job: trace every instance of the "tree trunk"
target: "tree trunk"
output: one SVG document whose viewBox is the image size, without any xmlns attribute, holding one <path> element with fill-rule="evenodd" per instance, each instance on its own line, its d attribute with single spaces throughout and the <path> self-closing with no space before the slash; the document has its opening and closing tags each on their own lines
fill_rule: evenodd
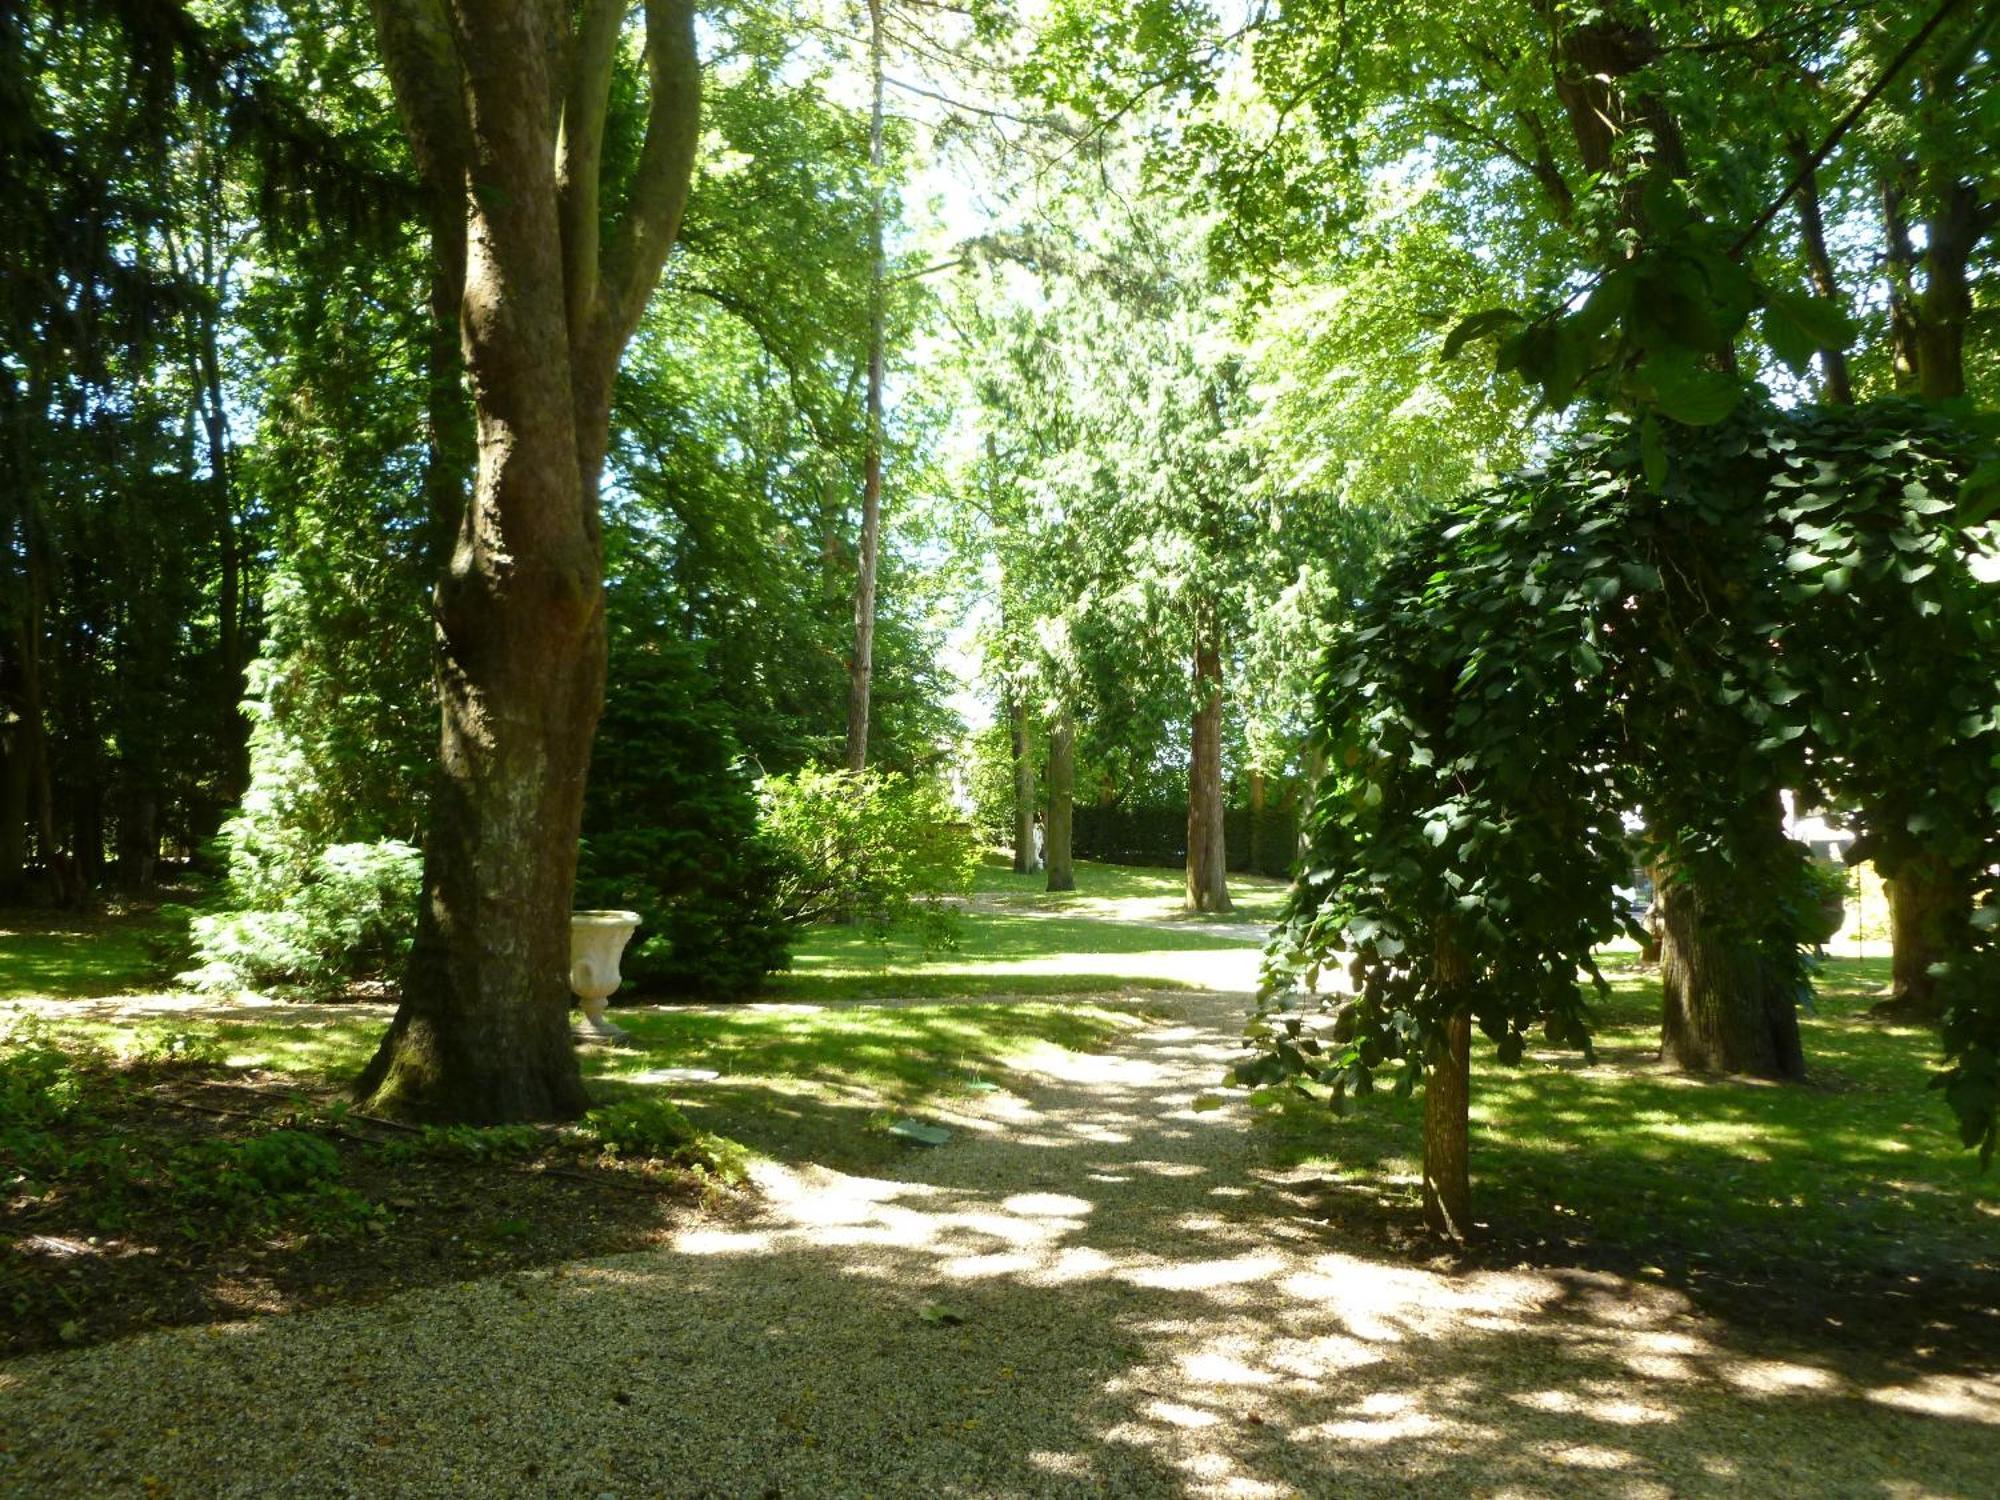
<svg viewBox="0 0 2000 1500">
<path fill-rule="evenodd" d="M 1192 724 L 1189 776 L 1186 887 L 1186 907 L 1191 910 L 1225 913 L 1233 910 L 1226 883 L 1226 854 L 1221 757 L 1223 691 L 1218 618 L 1213 604 L 1199 605 L 1196 615 L 1193 684 L 1196 707 Z"/>
<path fill-rule="evenodd" d="M 0 726 L 0 903 L 15 904 L 25 895 L 27 836 L 32 767 L 27 737 L 20 724 Z M 11 708 L 14 700 L 10 693 L 6 700 Z"/>
<path fill-rule="evenodd" d="M 1011 744 L 1014 797 L 1014 835 L 1013 868 L 1018 873 L 1029 873 L 1034 869 L 1033 826 L 1036 807 L 1036 780 L 1033 759 L 1032 731 L 1025 701 L 1015 692 L 1010 695 Z"/>
<path fill-rule="evenodd" d="M 1455 1008 L 1432 1040 L 1428 1054 L 1424 1101 L 1423 1214 L 1428 1229 L 1456 1240 L 1465 1241 L 1470 1231 L 1469 1134 L 1469 1066 L 1471 1019 L 1469 1012 Z M 1434 993 L 1448 997 L 1468 981 L 1465 959 L 1448 935 L 1439 934 L 1433 967 L 1432 986 Z"/>
<path fill-rule="evenodd" d="M 1755 941 L 1711 911 L 1711 897 L 1684 879 L 1670 876 L 1660 884 L 1662 947 L 1660 965 L 1664 998 L 1662 1057 L 1682 1071 L 1736 1073 L 1779 1079 L 1801 1079 L 1805 1072 L 1795 1000 L 1776 979 Z"/>
<path fill-rule="evenodd" d="M 1893 875 L 1884 874 L 1884 885 L 1889 904 L 1892 945 L 1892 990 L 1889 999 L 1873 1008 L 1873 1013 L 1890 1018 L 1932 1023 L 1943 1017 L 1936 979 L 1929 970 L 1959 949 L 1964 942 L 1971 903 L 1966 880 L 1937 856 L 1920 856 L 1901 864 Z"/>
<path fill-rule="evenodd" d="M 676 235 L 692 172 L 700 98 L 692 8 L 685 0 L 647 0 L 649 116 L 625 211 L 606 225 L 598 178 L 606 110 L 626 7 L 621 0 L 584 0 L 571 33 L 566 10 L 527 0 L 459 0 L 449 18 L 435 0 L 376 0 L 377 38 L 428 192 L 460 205 L 466 227 L 461 331 L 477 420 L 477 476 L 435 597 L 441 747 L 426 839 L 423 902 L 399 1012 L 358 1086 L 372 1109 L 405 1117 L 480 1122 L 573 1117 L 587 1104 L 568 1026 L 569 918 L 589 749 L 602 702 L 606 657 L 598 499 L 615 368 Z"/>
<path fill-rule="evenodd" d="M 864 451 L 863 515 L 855 603 L 845 765 L 857 772 L 866 766 L 872 702 L 872 661 L 875 630 L 882 482 L 886 317 L 886 286 L 884 168 L 884 74 L 882 0 L 869 0 L 872 101 L 869 138 L 871 263 L 868 312 L 868 362 Z"/>
<path fill-rule="evenodd" d="M 1049 744 L 1048 793 L 1045 858 L 1047 873 L 1046 889 L 1051 892 L 1072 891 L 1075 887 L 1072 852 L 1075 757 L 1075 725 L 1073 710 L 1065 704 L 1058 716 Z"/>
<path fill-rule="evenodd" d="M 1811 169 L 1813 146 L 1802 137 L 1794 137 L 1788 145 L 1795 167 L 1803 173 L 1796 200 L 1800 219 L 1802 242 L 1814 290 L 1818 295 L 1840 306 L 1843 302 L 1826 242 L 1817 173 Z M 1846 354 L 1838 348 L 1823 348 L 1818 351 L 1826 399 L 1837 404 L 1852 405 L 1854 398 Z"/>
</svg>

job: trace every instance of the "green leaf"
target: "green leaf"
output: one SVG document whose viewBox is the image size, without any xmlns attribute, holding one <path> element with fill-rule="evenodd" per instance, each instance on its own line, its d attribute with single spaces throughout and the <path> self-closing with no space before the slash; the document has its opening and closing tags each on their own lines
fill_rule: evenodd
<svg viewBox="0 0 2000 1500">
<path fill-rule="evenodd" d="M 1853 322 L 1839 305 L 1827 298 L 1798 293 L 1766 292 L 1766 311 L 1791 326 L 1799 336 L 1809 341 L 1814 349 L 1844 350 L 1852 343 L 1855 333 Z"/>
<path fill-rule="evenodd" d="M 1649 371 L 1659 408 L 1667 416 L 1687 426 L 1708 426 L 1720 421 L 1736 408 L 1743 394 L 1743 388 L 1735 378 L 1722 372 L 1698 367 L 1690 360 L 1660 359 Z"/>
<path fill-rule="evenodd" d="M 1984 523 L 2000 509 L 2000 461 L 1993 461 L 1976 468 L 1964 481 L 1960 489 L 1957 503 L 1959 524 L 1970 526 Z"/>
<path fill-rule="evenodd" d="M 1640 426 L 1640 448 L 1643 472 L 1648 487 L 1656 491 L 1663 487 L 1668 477 L 1669 463 L 1662 432 L 1655 414 L 1649 410 L 1643 417 Z"/>
</svg>

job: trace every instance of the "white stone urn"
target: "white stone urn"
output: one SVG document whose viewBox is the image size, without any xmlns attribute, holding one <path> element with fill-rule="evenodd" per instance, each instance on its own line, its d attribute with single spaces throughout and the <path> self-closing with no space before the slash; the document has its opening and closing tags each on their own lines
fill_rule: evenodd
<svg viewBox="0 0 2000 1500">
<path fill-rule="evenodd" d="M 571 923 L 571 987 L 580 1000 L 584 1019 L 578 1033 L 588 1039 L 622 1040 L 628 1034 L 605 1019 L 606 1001 L 620 986 L 619 958 L 641 919 L 638 913 L 619 910 L 573 911 Z"/>
</svg>

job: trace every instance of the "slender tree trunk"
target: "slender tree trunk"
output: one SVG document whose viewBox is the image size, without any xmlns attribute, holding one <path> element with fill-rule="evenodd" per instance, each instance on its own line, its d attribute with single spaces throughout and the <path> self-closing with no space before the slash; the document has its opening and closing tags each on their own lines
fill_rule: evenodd
<svg viewBox="0 0 2000 1500">
<path fill-rule="evenodd" d="M 1670 875 L 1661 886 L 1662 915 L 1663 1059 L 1683 1071 L 1747 1074 L 1776 1079 L 1800 1079 L 1805 1072 L 1795 998 L 1777 982 L 1757 945 L 1714 909 L 1712 896 L 1686 881 Z"/>
<path fill-rule="evenodd" d="M 25 893 L 27 834 L 32 768 L 27 737 L 19 723 L 0 727 L 0 903 L 17 903 Z M 16 702 L 15 695 L 10 692 L 5 699 L 11 709 Z"/>
<path fill-rule="evenodd" d="M 1805 171 L 1796 199 L 1800 220 L 1802 242 L 1814 290 L 1818 295 L 1838 305 L 1843 301 L 1826 242 L 1817 172 Z M 1823 348 L 1818 352 L 1827 400 L 1849 406 L 1854 398 L 1846 354 L 1838 348 Z M 1796 169 L 1809 168 L 1813 147 L 1804 138 L 1795 138 L 1788 144 Z"/>
<path fill-rule="evenodd" d="M 869 0 L 872 101 L 869 138 L 871 263 L 869 297 L 869 338 L 864 451 L 863 517 L 855 605 L 845 765 L 857 772 L 866 766 L 872 702 L 872 664 L 875 629 L 882 482 L 886 317 L 886 284 L 884 162 L 884 43 L 881 0 Z"/>
<path fill-rule="evenodd" d="M 1223 689 L 1219 619 L 1213 603 L 1197 606 L 1192 677 L 1196 707 L 1192 723 L 1188 800 L 1186 907 L 1191 910 L 1226 913 L 1233 909 L 1226 884 L 1226 855 L 1221 754 Z"/>
<path fill-rule="evenodd" d="M 1971 905 L 1968 881 L 1937 856 L 1920 855 L 1901 864 L 1893 875 L 1884 874 L 1884 885 L 1889 904 L 1892 947 L 1892 985 L 1890 998 L 1872 1009 L 1878 1016 L 1932 1023 L 1942 1018 L 1942 1005 L 1931 969 L 1960 949 L 1965 942 Z"/>
<path fill-rule="evenodd" d="M 1032 730 L 1026 704 L 1019 694 L 1010 692 L 1009 704 L 1014 798 L 1014 837 L 1013 868 L 1018 873 L 1030 873 L 1034 867 L 1033 825 L 1037 802 Z"/>
<path fill-rule="evenodd" d="M 1425 1085 L 1423 1137 L 1423 1212 L 1426 1225 L 1434 1232 L 1461 1241 L 1468 1239 L 1471 1223 L 1469 1168 L 1469 1071 L 1471 1016 L 1465 1009 L 1453 1009 L 1430 1045 Z M 1464 957 L 1448 934 L 1440 933 L 1433 962 L 1433 992 L 1447 997 L 1464 986 L 1469 978 Z"/>
<path fill-rule="evenodd" d="M 1894 176 L 1884 182 L 1881 191 L 1885 246 L 1882 264 L 1888 291 L 1890 364 L 1895 388 L 1900 392 L 1914 392 L 1919 384 L 1918 315 L 1913 273 L 1916 257 L 1906 205 L 1909 192 L 1909 167 L 1901 165 Z"/>
<path fill-rule="evenodd" d="M 1066 703 L 1059 713 L 1049 744 L 1048 781 L 1048 805 L 1045 859 L 1047 871 L 1047 890 L 1053 892 L 1072 891 L 1075 887 L 1072 855 L 1075 767 L 1075 726 L 1073 710 Z"/>
<path fill-rule="evenodd" d="M 1266 855 L 1264 827 L 1267 798 L 1266 777 L 1261 769 L 1253 767 L 1249 773 L 1250 814 L 1248 822 L 1248 850 L 1247 867 L 1251 872 L 1262 873 Z"/>
<path fill-rule="evenodd" d="M 407 1117 L 483 1122 L 575 1116 L 587 1103 L 568 1027 L 569 916 L 589 749 L 602 702 L 606 655 L 598 497 L 616 366 L 677 233 L 694 161 L 699 93 L 692 6 L 685 0 L 648 0 L 646 62 L 652 87 L 645 135 L 623 215 L 606 225 L 599 178 L 603 130 L 626 6 L 621 0 L 585 0 L 575 13 L 531 0 L 457 0 L 449 16 L 434 0 L 376 0 L 377 37 L 427 189 L 465 215 L 462 345 L 477 415 L 477 476 L 435 597 L 441 744 L 426 841 L 423 902 L 400 1010 L 358 1088 L 374 1109 Z"/>
</svg>

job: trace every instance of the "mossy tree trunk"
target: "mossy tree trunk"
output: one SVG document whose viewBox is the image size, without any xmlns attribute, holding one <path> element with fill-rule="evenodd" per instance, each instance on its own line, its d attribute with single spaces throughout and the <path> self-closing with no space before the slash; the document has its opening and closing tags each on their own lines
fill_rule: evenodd
<svg viewBox="0 0 2000 1500">
<path fill-rule="evenodd" d="M 477 474 L 436 593 L 440 757 L 426 838 L 423 901 L 400 1009 L 358 1088 L 372 1109 L 405 1117 L 483 1123 L 576 1116 L 587 1104 L 568 1026 L 569 916 L 588 755 L 602 701 L 606 652 L 598 498 L 615 370 L 676 237 L 691 180 L 700 104 L 693 10 L 687 0 L 648 0 L 645 8 L 650 99 L 643 141 L 620 211 L 605 215 L 600 180 L 605 120 L 628 7 L 620 0 L 586 0 L 576 9 L 536 0 L 376 0 L 377 40 L 437 223 L 463 226 L 441 257 L 463 243 L 462 347 L 477 419 Z"/>
</svg>

